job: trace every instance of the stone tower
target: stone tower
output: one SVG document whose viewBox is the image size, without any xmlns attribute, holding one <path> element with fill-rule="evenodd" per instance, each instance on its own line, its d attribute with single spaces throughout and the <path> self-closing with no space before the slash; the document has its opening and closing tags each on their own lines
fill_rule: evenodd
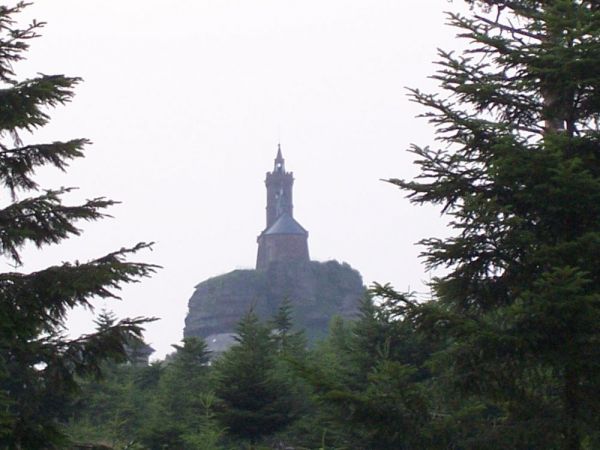
<svg viewBox="0 0 600 450">
<path fill-rule="evenodd" d="M 285 162 L 279 147 L 273 170 L 267 173 L 265 182 L 267 192 L 266 227 L 258 237 L 258 251 L 256 269 L 237 270 L 205 280 L 198 284 L 189 302 L 189 311 L 185 321 L 184 337 L 198 336 L 205 339 L 209 350 L 215 355 L 221 353 L 234 344 L 237 324 L 250 307 L 263 321 L 273 317 L 284 299 L 289 299 L 292 304 L 295 327 L 305 330 L 309 342 L 315 342 L 327 335 L 332 317 L 337 316 L 347 319 L 356 318 L 360 302 L 366 293 L 360 274 L 346 263 L 310 261 L 307 241 L 308 233 L 293 217 L 293 173 L 285 171 Z"/>
<path fill-rule="evenodd" d="M 278 146 L 278 151 L 274 163 L 273 171 L 267 173 L 265 182 L 267 191 L 266 222 L 266 227 L 258 237 L 257 270 L 266 270 L 272 262 L 285 262 L 304 263 L 309 261 L 308 245 L 307 241 L 308 233 L 293 217 L 292 189 L 294 180 L 293 173 L 285 171 L 285 165 L 280 146 Z"/>
</svg>

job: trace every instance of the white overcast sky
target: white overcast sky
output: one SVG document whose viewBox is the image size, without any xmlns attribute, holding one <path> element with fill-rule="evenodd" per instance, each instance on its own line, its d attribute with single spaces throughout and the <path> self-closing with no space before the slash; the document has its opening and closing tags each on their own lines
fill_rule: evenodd
<svg viewBox="0 0 600 450">
<path fill-rule="evenodd" d="M 427 77 L 435 71 L 436 48 L 456 49 L 455 31 L 445 25 L 444 11 L 465 7 L 462 2 L 383 0 L 183 0 L 169 2 L 153 0 L 38 0 L 25 15 L 48 22 L 42 37 L 33 41 L 27 60 L 15 66 L 20 76 L 63 73 L 84 78 L 72 103 L 53 111 L 51 124 L 34 134 L 38 142 L 85 137 L 93 140 L 85 158 L 73 163 L 66 174 L 44 169 L 38 173 L 43 187 L 79 186 L 75 199 L 106 196 L 123 202 L 109 211 L 114 218 L 83 226 L 85 233 L 58 246 L 26 251 L 24 272 L 64 261 L 86 260 L 141 241 L 155 241 L 154 251 L 139 254 L 136 259 L 164 266 L 153 278 L 123 288 L 121 301 L 96 301 L 97 307 L 111 309 L 119 316 L 158 316 L 161 320 L 148 326 L 146 336 L 161 358 L 181 339 L 188 302 L 197 282 L 237 268 L 254 267 L 257 236 L 265 224 L 265 172 L 271 170 L 278 140 L 282 146 L 287 168 L 295 173 L 295 217 L 308 230 L 311 259 L 345 261 L 362 273 L 365 283 L 390 282 L 400 289 L 427 290 L 422 283 L 429 278 L 419 257 L 418 239 L 447 234 L 438 209 L 412 206 L 401 191 L 379 180 L 389 177 L 410 178 L 417 173 L 407 149 L 410 144 L 434 144 L 432 126 L 414 117 L 424 110 L 407 99 L 405 86 L 434 91 L 437 85 Z M 74 334 L 91 330 L 90 314 L 77 310 L 68 323 Z"/>
</svg>

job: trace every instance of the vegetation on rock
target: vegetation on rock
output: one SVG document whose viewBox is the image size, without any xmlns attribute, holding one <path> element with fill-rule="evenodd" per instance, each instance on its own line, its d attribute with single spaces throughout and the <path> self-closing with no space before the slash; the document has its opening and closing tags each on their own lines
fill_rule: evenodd
<svg viewBox="0 0 600 450">
<path fill-rule="evenodd" d="M 360 301 L 365 292 L 360 274 L 349 266 L 336 261 L 320 262 L 312 261 L 307 264 L 295 264 L 273 263 L 267 271 L 245 270 L 238 270 L 204 281 L 196 286 L 196 290 L 190 300 L 184 335 L 203 337 L 221 333 L 234 333 L 236 325 L 251 306 L 260 319 L 266 320 L 274 315 L 280 306 L 283 299 L 288 299 L 298 328 L 305 330 L 308 341 L 313 342 L 326 336 L 328 323 L 336 315 L 348 318 L 356 315 Z"/>
</svg>

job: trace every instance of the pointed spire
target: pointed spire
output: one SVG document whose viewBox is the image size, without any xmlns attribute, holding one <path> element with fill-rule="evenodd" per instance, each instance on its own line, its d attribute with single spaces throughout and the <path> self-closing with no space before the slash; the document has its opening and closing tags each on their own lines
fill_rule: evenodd
<svg viewBox="0 0 600 450">
<path fill-rule="evenodd" d="M 274 170 L 276 172 L 285 172 L 284 161 L 281 150 L 281 146 L 279 142 L 278 144 L 278 148 L 277 155 L 275 159 Z"/>
</svg>

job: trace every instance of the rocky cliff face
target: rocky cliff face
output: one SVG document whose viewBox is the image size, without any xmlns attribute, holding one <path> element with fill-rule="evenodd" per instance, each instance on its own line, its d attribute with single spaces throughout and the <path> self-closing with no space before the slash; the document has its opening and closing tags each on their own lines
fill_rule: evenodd
<svg viewBox="0 0 600 450">
<path fill-rule="evenodd" d="M 297 264 L 273 263 L 266 271 L 238 270 L 206 280 L 197 285 L 194 293 L 189 301 L 189 310 L 185 322 L 184 336 L 197 336 L 205 338 L 233 333 L 240 318 L 251 308 L 263 319 L 268 319 L 274 315 L 283 299 L 288 299 L 293 307 L 293 319 L 298 328 L 305 329 L 309 340 L 313 341 L 325 335 L 327 331 L 329 322 L 334 315 L 350 318 L 356 315 L 359 303 L 365 291 L 360 274 L 349 266 L 336 261 L 320 262 L 311 261 L 307 263 Z"/>
</svg>

